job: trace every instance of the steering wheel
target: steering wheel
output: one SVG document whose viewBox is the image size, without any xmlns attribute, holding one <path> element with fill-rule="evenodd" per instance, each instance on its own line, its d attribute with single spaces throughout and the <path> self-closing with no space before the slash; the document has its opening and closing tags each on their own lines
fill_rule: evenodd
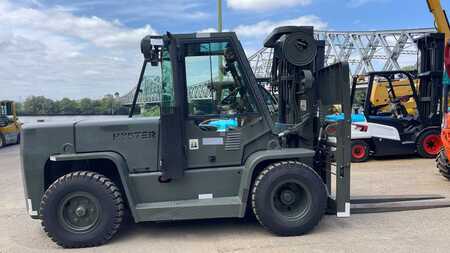
<svg viewBox="0 0 450 253">
<path fill-rule="evenodd" d="M 406 109 L 401 102 L 401 100 L 400 99 L 396 99 L 391 102 L 391 109 L 392 113 L 397 117 L 395 118 L 401 118 L 407 115 L 408 115 L 408 113 Z"/>
</svg>

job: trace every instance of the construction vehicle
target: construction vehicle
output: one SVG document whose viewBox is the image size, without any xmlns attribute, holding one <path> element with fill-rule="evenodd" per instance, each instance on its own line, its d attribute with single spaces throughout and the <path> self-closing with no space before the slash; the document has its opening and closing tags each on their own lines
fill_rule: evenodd
<svg viewBox="0 0 450 253">
<path fill-rule="evenodd" d="M 448 179 L 450 179 L 450 165 L 448 162 L 448 158 L 450 154 L 450 126 L 448 121 L 450 120 L 448 103 L 449 101 L 448 96 L 450 81 L 449 77 L 450 75 L 450 24 L 445 11 L 441 5 L 440 0 L 427 0 L 430 12 L 432 13 L 435 19 L 435 24 L 438 31 L 445 34 L 446 47 L 445 49 L 444 64 L 445 68 L 443 82 L 443 98 L 442 96 L 443 103 L 442 108 L 443 112 L 442 119 L 442 123 L 441 140 L 443 144 L 443 148 L 436 159 L 436 163 L 439 170 L 442 175 Z"/>
<path fill-rule="evenodd" d="M 370 156 L 403 155 L 416 153 L 425 158 L 433 158 L 437 156 L 442 145 L 440 138 L 442 85 L 442 64 L 444 52 L 444 34 L 437 33 L 425 36 L 416 40 L 419 51 L 419 73 L 408 71 L 386 71 L 369 73 L 369 81 L 362 112 L 365 119 L 352 123 L 352 162 L 363 162 L 368 160 Z M 380 101 L 380 94 L 372 94 L 376 90 L 380 91 L 387 84 L 388 102 Z M 358 80 L 354 77 L 352 90 L 357 90 Z M 355 95 L 352 93 L 352 102 L 355 103 Z M 408 107 L 415 110 L 407 110 Z M 374 87 L 383 86 L 379 89 Z"/>
<path fill-rule="evenodd" d="M 440 0 L 427 0 L 427 3 L 430 11 L 434 17 L 435 21 L 435 25 L 438 32 L 445 34 L 445 42 L 447 43 L 450 39 L 450 28 L 448 19 L 445 11 L 442 7 Z"/>
<path fill-rule="evenodd" d="M 349 64 L 341 62 L 324 68 L 324 55 L 325 41 L 315 40 L 312 27 L 279 27 L 274 30 L 265 41 L 264 45 L 275 50 L 270 84 L 277 87 L 277 106 L 270 106 L 272 99 L 257 82 L 239 40 L 233 32 L 184 34 L 167 34 L 163 36 L 146 36 L 141 43 L 141 50 L 145 58 L 128 119 L 114 119 L 106 121 L 86 120 L 69 123 L 26 125 L 22 132 L 21 157 L 28 212 L 32 218 L 41 219 L 44 230 L 57 244 L 67 248 L 94 246 L 107 242 L 119 229 L 125 210 L 129 211 L 135 222 L 237 217 L 242 218 L 251 211 L 265 228 L 278 235 L 291 236 L 306 233 L 315 227 L 325 213 L 333 213 L 340 217 L 348 217 L 351 212 L 366 212 L 371 210 L 369 203 L 377 203 L 376 210 L 383 211 L 381 202 L 440 198 L 435 196 L 372 198 L 350 199 L 350 107 Z M 133 117 L 144 77 L 160 73 L 162 84 L 159 118 Z M 340 107 L 343 115 L 342 119 L 332 121 L 325 119 L 333 105 Z M 423 205 L 409 204 L 408 209 L 450 206 L 446 202 Z M 396 210 L 405 210 L 405 205 L 389 204 Z"/>
<path fill-rule="evenodd" d="M 418 101 L 414 98 L 413 94 L 418 95 L 417 99 L 421 100 L 430 98 L 428 94 L 432 93 L 432 101 L 438 104 L 428 105 L 432 108 L 437 108 L 441 106 L 440 101 L 436 97 L 442 94 L 439 90 L 440 84 L 435 83 L 440 81 L 433 76 L 439 73 L 435 72 L 439 69 L 434 67 L 432 76 L 427 74 L 427 70 L 422 69 L 421 77 L 413 82 L 409 77 L 402 80 L 396 80 L 395 76 L 403 73 L 399 72 L 383 73 L 380 75 L 381 79 L 389 79 L 392 84 L 388 84 L 388 90 L 384 90 L 382 86 L 377 84 L 378 74 L 374 73 L 371 77 L 375 80 L 371 90 L 363 103 L 362 108 L 373 111 L 363 113 L 369 116 L 369 120 L 361 119 L 352 125 L 352 162 L 363 162 L 368 160 L 372 156 L 399 155 L 417 153 L 422 157 L 431 158 L 436 156 L 442 146 L 442 142 L 439 137 L 437 132 L 440 125 L 437 119 L 442 111 L 433 110 L 432 115 L 428 117 L 417 115 L 417 108 Z M 439 32 L 444 34 L 444 43 L 450 39 L 450 30 L 445 12 L 442 8 L 439 0 L 427 0 L 429 9 L 435 18 L 436 27 Z M 399 106 L 406 118 L 411 118 L 422 119 L 418 122 L 398 120 L 391 120 L 392 110 L 396 110 Z M 430 88 L 425 88 L 424 98 L 421 98 L 422 94 L 421 84 L 420 80 L 427 78 L 437 85 Z M 427 48 L 421 48 L 421 54 L 430 55 Z M 398 82 L 402 82 L 404 89 L 397 87 Z M 421 60 L 431 60 L 431 58 L 420 56 Z M 357 96 L 353 100 L 353 105 L 357 104 Z M 355 78 L 353 87 L 358 87 Z M 422 114 L 430 113 L 427 108 Z M 434 42 L 428 43 L 424 41 L 423 45 L 427 45 Z M 411 89 L 415 86 L 416 92 Z M 426 125 L 417 127 L 417 125 L 425 124 Z M 389 90 L 396 94 L 390 94 Z M 398 115 L 393 117 L 399 117 L 398 113 L 393 113 Z M 436 45 L 430 45 L 432 48 Z M 439 59 L 443 59 L 438 55 Z M 431 117 L 432 121 L 428 121 Z"/>
<path fill-rule="evenodd" d="M 448 103 L 449 101 L 449 95 L 450 78 L 449 80 L 450 72 L 450 40 L 446 46 L 445 53 L 445 64 L 446 72 L 444 77 L 443 86 L 444 86 L 443 91 L 443 114 L 442 123 L 441 140 L 443 144 L 443 148 L 440 150 L 439 154 L 436 159 L 436 164 L 438 169 L 442 176 L 450 180 L 450 166 L 448 158 L 450 155 L 450 115 Z"/>
<path fill-rule="evenodd" d="M 15 103 L 12 101 L 0 101 L 0 148 L 1 148 L 7 145 L 14 144 L 20 144 L 20 135 L 21 125 L 18 119 L 16 111 Z"/>
</svg>

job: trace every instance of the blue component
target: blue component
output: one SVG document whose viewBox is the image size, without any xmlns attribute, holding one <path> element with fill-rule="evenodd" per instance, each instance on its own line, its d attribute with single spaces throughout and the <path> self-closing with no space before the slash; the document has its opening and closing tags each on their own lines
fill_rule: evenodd
<svg viewBox="0 0 450 253">
<path fill-rule="evenodd" d="M 443 84 L 447 86 L 450 86 L 450 79 L 446 71 L 444 73 Z"/>
<path fill-rule="evenodd" d="M 208 123 L 209 126 L 212 126 L 217 128 L 217 132 L 223 132 L 227 131 L 230 128 L 234 128 L 238 127 L 238 123 L 236 119 L 226 119 L 222 120 L 215 120 Z"/>
<path fill-rule="evenodd" d="M 328 115 L 325 117 L 326 121 L 334 122 L 339 121 L 345 120 L 344 119 L 344 114 L 342 113 L 338 114 Z M 352 123 L 363 122 L 367 121 L 366 120 L 365 116 L 362 114 L 352 114 L 351 117 Z"/>
</svg>

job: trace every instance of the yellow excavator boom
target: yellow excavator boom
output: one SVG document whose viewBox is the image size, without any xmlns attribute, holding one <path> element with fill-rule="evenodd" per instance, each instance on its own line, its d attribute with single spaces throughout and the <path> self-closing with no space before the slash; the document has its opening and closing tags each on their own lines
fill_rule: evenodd
<svg viewBox="0 0 450 253">
<path fill-rule="evenodd" d="M 442 7 L 440 0 L 427 0 L 428 6 L 430 11 L 433 15 L 435 20 L 435 24 L 438 31 L 438 32 L 446 34 L 445 35 L 447 43 L 450 39 L 450 27 L 448 19 L 445 11 Z"/>
</svg>

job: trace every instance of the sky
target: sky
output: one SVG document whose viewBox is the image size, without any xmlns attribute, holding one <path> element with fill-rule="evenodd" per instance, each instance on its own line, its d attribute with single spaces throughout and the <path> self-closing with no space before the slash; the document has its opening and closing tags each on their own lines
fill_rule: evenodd
<svg viewBox="0 0 450 253">
<path fill-rule="evenodd" d="M 32 95 L 41 95 L 54 99 L 66 97 L 77 99 L 85 97 L 96 98 L 117 92 L 124 95 L 136 85 L 142 61 L 139 45 L 141 39 L 147 34 L 162 34 L 168 31 L 175 33 L 186 33 L 204 31 L 214 31 L 216 26 L 216 0 L 22 0 L 0 0 L 0 99 L 10 99 L 21 101 Z M 268 0 L 223 0 L 224 29 L 236 32 L 249 55 L 258 50 L 262 45 L 263 38 L 275 27 L 282 25 L 312 25 L 321 30 L 341 30 L 350 31 L 433 27 L 433 19 L 428 10 L 425 0 L 284 0 L 280 1 Z M 450 0 L 441 0 L 445 9 L 450 10 Z"/>
</svg>

